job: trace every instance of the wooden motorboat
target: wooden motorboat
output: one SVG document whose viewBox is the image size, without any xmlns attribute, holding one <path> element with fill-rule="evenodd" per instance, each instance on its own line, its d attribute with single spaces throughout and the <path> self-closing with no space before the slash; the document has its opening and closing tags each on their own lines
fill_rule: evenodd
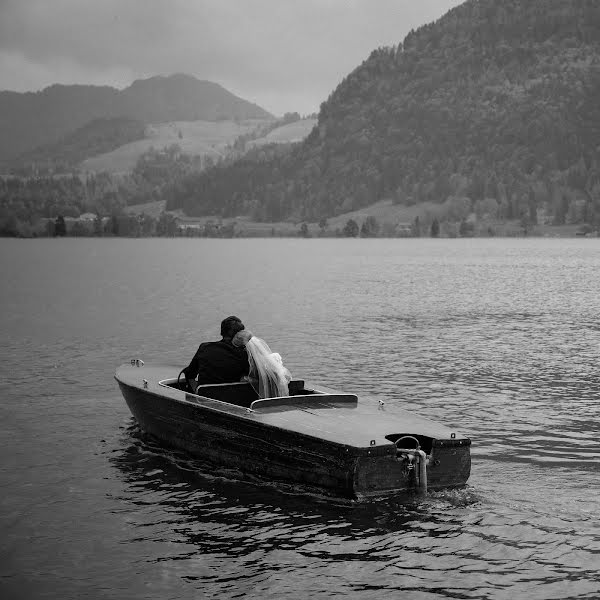
<svg viewBox="0 0 600 600">
<path fill-rule="evenodd" d="M 250 383 L 244 382 L 199 386 L 195 394 L 185 391 L 184 381 L 178 382 L 178 367 L 146 364 L 138 359 L 117 368 L 115 376 L 128 406 L 142 430 L 171 445 L 214 463 L 272 480 L 301 484 L 332 495 L 357 499 L 407 492 L 425 493 L 429 490 L 460 487 L 466 483 L 470 474 L 470 440 L 451 429 L 420 416 L 372 399 L 358 399 L 355 394 L 340 393 L 294 379 L 289 384 L 290 396 L 259 399 Z"/>
</svg>

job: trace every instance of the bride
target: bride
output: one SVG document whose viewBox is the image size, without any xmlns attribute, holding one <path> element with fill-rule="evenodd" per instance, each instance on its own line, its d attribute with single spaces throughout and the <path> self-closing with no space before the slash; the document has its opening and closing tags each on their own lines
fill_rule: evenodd
<svg viewBox="0 0 600 600">
<path fill-rule="evenodd" d="M 232 340 L 232 344 L 237 347 L 245 346 L 247 352 L 250 368 L 250 381 L 261 399 L 266 398 L 289 396 L 288 385 L 291 379 L 291 374 L 283 364 L 280 354 L 272 352 L 265 341 L 255 336 L 249 331 L 245 329 L 236 334 Z"/>
</svg>

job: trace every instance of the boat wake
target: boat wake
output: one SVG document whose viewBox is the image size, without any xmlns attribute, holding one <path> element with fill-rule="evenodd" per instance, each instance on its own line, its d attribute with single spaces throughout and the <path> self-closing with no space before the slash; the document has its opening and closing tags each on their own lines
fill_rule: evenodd
<svg viewBox="0 0 600 600">
<path fill-rule="evenodd" d="M 483 502 L 483 497 L 470 487 L 467 487 L 459 489 L 453 489 L 428 492 L 428 499 L 440 501 L 450 504 L 454 507 L 460 508 L 479 504 Z"/>
</svg>

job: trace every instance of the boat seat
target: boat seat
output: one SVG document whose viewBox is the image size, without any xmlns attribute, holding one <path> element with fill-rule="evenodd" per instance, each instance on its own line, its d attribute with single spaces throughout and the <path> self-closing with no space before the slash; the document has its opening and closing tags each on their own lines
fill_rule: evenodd
<svg viewBox="0 0 600 600">
<path fill-rule="evenodd" d="M 248 408 L 254 400 L 258 399 L 258 395 L 249 382 L 236 382 L 235 383 L 217 384 L 209 384 L 197 386 L 196 395 L 202 396 Z"/>
<path fill-rule="evenodd" d="M 196 391 L 196 395 L 202 396 L 240 406 L 250 408 L 253 402 L 259 398 L 257 392 L 249 382 L 235 382 L 235 383 L 199 385 Z M 300 379 L 290 380 L 288 387 L 290 396 L 302 396 L 315 393 L 313 391 L 304 389 L 305 381 Z"/>
<path fill-rule="evenodd" d="M 289 395 L 291 396 L 298 395 L 306 393 L 304 389 L 305 384 L 304 380 L 297 379 L 293 379 L 288 383 Z"/>
</svg>

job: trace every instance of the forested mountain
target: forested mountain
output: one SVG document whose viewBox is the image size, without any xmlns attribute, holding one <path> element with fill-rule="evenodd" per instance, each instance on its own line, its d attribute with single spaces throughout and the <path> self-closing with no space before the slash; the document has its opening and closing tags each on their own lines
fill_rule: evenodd
<svg viewBox="0 0 600 600">
<path fill-rule="evenodd" d="M 12 158 L 43 145 L 54 143 L 94 120 L 124 117 L 148 123 L 156 123 L 179 120 L 184 121 L 232 119 L 271 118 L 270 114 L 258 106 L 235 96 L 216 83 L 198 80 L 190 76 L 179 74 L 166 77 L 161 76 L 136 81 L 126 89 L 120 90 L 106 86 L 68 85 L 53 85 L 40 92 L 21 93 L 6 91 L 0 92 L 0 161 Z"/>
<path fill-rule="evenodd" d="M 439 204 L 458 197 L 470 211 L 483 202 L 499 218 L 535 218 L 541 207 L 559 223 L 568 218 L 600 224 L 600 3 L 596 0 L 469 0 L 435 22 L 413 31 L 396 47 L 376 49 L 366 61 L 346 77 L 322 105 L 317 126 L 304 142 L 285 152 L 280 148 L 261 148 L 241 159 L 190 177 L 169 191 L 168 208 L 183 208 L 187 214 L 253 215 L 257 219 L 276 220 L 288 217 L 313 220 L 367 206 L 385 197 L 406 205 L 430 200 Z"/>
</svg>

